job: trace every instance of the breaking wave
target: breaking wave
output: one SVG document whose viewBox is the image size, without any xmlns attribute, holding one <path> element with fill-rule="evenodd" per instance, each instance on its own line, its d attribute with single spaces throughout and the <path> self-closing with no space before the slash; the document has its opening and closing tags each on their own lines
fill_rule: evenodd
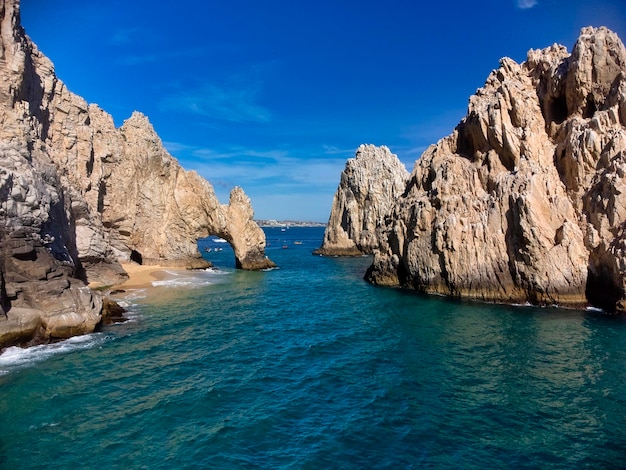
<svg viewBox="0 0 626 470">
<path fill-rule="evenodd" d="M 53 356 L 67 354 L 76 351 L 92 348 L 101 344 L 112 338 L 104 333 L 93 333 L 85 335 L 73 337 L 60 342 L 24 348 L 16 346 L 7 348 L 0 356 L 0 376 L 5 375 L 11 371 L 32 365 L 48 359 Z"/>
</svg>

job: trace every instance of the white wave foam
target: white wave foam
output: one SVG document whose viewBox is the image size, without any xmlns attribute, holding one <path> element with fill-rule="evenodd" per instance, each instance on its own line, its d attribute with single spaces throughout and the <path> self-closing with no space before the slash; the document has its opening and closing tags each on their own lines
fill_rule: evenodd
<svg viewBox="0 0 626 470">
<path fill-rule="evenodd" d="M 601 308 L 592 306 L 587 306 L 585 310 L 589 312 L 600 313 L 606 313 L 606 311 Z"/>
<path fill-rule="evenodd" d="M 201 272 L 208 274 L 207 275 L 221 276 L 231 274 L 232 272 L 220 269 L 221 268 L 212 267 L 210 267 L 205 269 Z"/>
<path fill-rule="evenodd" d="M 154 281 L 150 285 L 157 287 L 184 287 L 193 288 L 206 286 L 214 284 L 216 282 L 224 282 L 220 278 L 230 273 L 213 268 L 200 271 L 163 271 L 169 276 L 165 279 Z"/>
<path fill-rule="evenodd" d="M 120 306 L 126 309 L 131 308 L 139 304 L 138 301 L 147 297 L 147 293 L 145 289 L 134 289 L 124 292 L 117 293 L 113 298 Z"/>
<path fill-rule="evenodd" d="M 125 309 L 125 313 L 123 315 L 127 320 L 119 323 L 130 323 L 138 321 L 142 317 L 140 300 L 145 298 L 148 296 L 144 288 L 140 290 L 131 290 L 125 293 L 117 294 L 113 299 L 119 306 Z"/>
<path fill-rule="evenodd" d="M 60 425 L 60 422 L 54 422 L 50 423 L 43 423 L 39 425 L 31 425 L 29 429 L 31 430 L 35 430 L 47 428 L 52 428 L 56 427 Z"/>
<path fill-rule="evenodd" d="M 10 347 L 0 354 L 0 375 L 5 375 L 13 370 L 17 369 L 41 362 L 53 356 L 79 350 L 89 349 L 106 341 L 109 337 L 101 333 L 95 333 L 73 337 L 57 343 L 34 346 L 28 348 Z"/>
<path fill-rule="evenodd" d="M 155 281 L 152 282 L 152 286 L 159 287 L 157 286 L 170 287 L 200 287 L 210 285 L 213 283 L 208 280 L 197 279 L 191 278 L 185 278 L 181 279 L 173 278 L 175 279 L 170 279 Z"/>
</svg>

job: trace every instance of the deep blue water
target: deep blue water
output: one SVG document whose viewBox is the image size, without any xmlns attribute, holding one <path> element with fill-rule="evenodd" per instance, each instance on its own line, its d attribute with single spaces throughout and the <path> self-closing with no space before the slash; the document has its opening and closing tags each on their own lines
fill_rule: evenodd
<svg viewBox="0 0 626 470">
<path fill-rule="evenodd" d="M 261 273 L 235 271 L 230 248 L 205 254 L 220 268 L 219 272 L 179 273 L 152 290 L 127 293 L 132 321 L 81 338 L 23 351 L 11 348 L 0 357 L 0 469 L 68 468 L 165 468 L 310 468 L 625 468 L 626 459 L 626 322 L 597 313 L 468 303 L 371 286 L 361 280 L 370 258 L 345 259 L 321 258 L 310 254 L 322 242 L 322 228 L 292 228 L 286 231 L 267 229 L 269 255 L 281 268 Z M 206 239 L 200 246 L 223 246 Z"/>
</svg>

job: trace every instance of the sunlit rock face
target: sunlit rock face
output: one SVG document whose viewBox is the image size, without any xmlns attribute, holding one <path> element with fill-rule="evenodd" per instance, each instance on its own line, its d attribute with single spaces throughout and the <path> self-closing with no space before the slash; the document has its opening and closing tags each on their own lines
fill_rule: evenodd
<svg viewBox="0 0 626 470">
<path fill-rule="evenodd" d="M 116 128 L 110 115 L 71 92 L 56 76 L 51 61 L 43 55 L 25 34 L 20 24 L 19 0 L 0 0 L 0 346 L 61 338 L 93 331 L 101 319 L 102 298 L 86 287 L 86 283 L 114 284 L 128 277 L 118 262 L 135 257 L 145 263 L 199 267 L 206 265 L 197 249 L 196 239 L 213 233 L 227 239 L 233 246 L 238 266 L 245 269 L 263 269 L 274 265 L 264 255 L 265 239 L 263 231 L 254 223 L 250 201 L 240 188 L 234 188 L 228 205 L 220 205 L 210 184 L 193 172 L 186 172 L 166 151 L 147 118 L 136 112 L 120 128 Z"/>
<path fill-rule="evenodd" d="M 424 292 L 493 301 L 574 306 L 592 304 L 610 310 L 620 309 L 625 296 L 624 222 L 626 218 L 626 50 L 617 35 L 605 28 L 584 28 L 570 55 L 562 45 L 529 52 L 526 62 L 518 64 L 506 57 L 470 99 L 468 113 L 451 135 L 428 148 L 417 162 L 402 195 L 391 209 L 367 279 L 376 284 L 409 287 Z"/>
<path fill-rule="evenodd" d="M 227 240 L 233 247 L 238 268 L 255 270 L 275 266 L 265 255 L 265 234 L 253 220 L 254 213 L 250 201 L 241 188 L 233 188 L 228 205 L 220 204 L 211 185 L 196 173 L 184 171 L 173 157 L 168 154 L 147 118 L 136 111 L 119 129 L 119 137 L 122 155 L 111 168 L 104 189 L 100 214 L 112 249 L 120 259 L 128 259 L 132 253 L 141 258 L 143 264 L 177 265 L 192 267 L 202 267 L 204 262 L 197 249 L 197 238 L 217 235 Z"/>
<path fill-rule="evenodd" d="M 383 223 L 384 216 L 389 212 L 395 201 L 404 190 L 409 174 L 398 158 L 386 146 L 362 145 L 357 149 L 355 157 L 348 160 L 335 195 L 328 224 L 325 231 L 323 244 L 315 253 L 327 256 L 356 256 L 370 253 L 379 244 L 378 233 Z"/>
</svg>

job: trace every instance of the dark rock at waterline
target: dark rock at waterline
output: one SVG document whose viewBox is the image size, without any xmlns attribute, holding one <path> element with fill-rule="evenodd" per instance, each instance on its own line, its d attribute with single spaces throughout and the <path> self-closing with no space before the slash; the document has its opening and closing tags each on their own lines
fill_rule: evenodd
<svg viewBox="0 0 626 470">
<path fill-rule="evenodd" d="M 123 315 L 128 311 L 116 302 L 108 298 L 103 299 L 102 315 L 102 319 L 101 324 L 104 325 L 111 325 L 109 324 L 124 322 L 129 319 Z"/>
</svg>

